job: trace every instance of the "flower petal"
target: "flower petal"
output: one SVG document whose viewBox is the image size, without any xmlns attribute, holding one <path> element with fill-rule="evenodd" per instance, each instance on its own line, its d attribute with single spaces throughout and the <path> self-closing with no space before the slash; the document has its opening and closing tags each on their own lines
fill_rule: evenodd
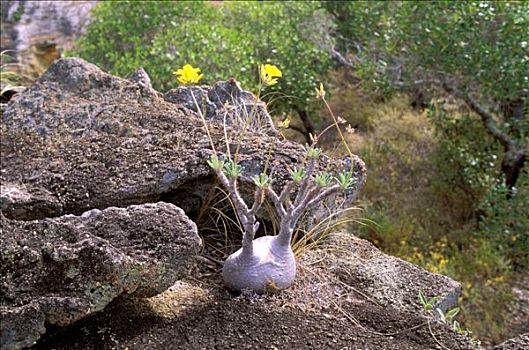
<svg viewBox="0 0 529 350">
<path fill-rule="evenodd" d="M 266 64 L 264 68 L 264 69 L 266 73 L 267 74 L 272 77 L 282 77 L 282 73 L 277 66 L 268 64 Z"/>
</svg>

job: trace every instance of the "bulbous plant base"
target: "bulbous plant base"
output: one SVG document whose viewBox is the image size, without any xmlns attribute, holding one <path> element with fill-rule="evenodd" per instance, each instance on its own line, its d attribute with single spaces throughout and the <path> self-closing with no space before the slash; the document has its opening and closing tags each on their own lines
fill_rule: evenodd
<svg viewBox="0 0 529 350">
<path fill-rule="evenodd" d="M 230 289 L 239 292 L 244 289 L 248 289 L 258 293 L 263 293 L 266 291 L 274 291 L 288 288 L 293 284 L 296 273 L 296 263 L 294 255 L 289 244 L 285 246 L 278 243 L 277 236 L 264 236 L 253 241 L 253 255 L 243 253 L 242 248 L 237 251 L 228 257 L 224 264 L 223 271 L 224 284 Z"/>
</svg>

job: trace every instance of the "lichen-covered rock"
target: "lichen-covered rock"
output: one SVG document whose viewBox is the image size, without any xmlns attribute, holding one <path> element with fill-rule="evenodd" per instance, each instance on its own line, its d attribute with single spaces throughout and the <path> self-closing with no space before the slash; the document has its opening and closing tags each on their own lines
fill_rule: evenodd
<svg viewBox="0 0 529 350">
<path fill-rule="evenodd" d="M 360 239 L 351 234 L 345 233 L 336 233 L 331 236 L 332 246 L 337 248 L 329 264 L 329 272 L 335 274 L 339 279 L 348 284 L 353 285 L 359 290 L 373 298 L 379 303 L 386 306 L 390 306 L 402 312 L 416 313 L 423 311 L 419 301 L 419 291 L 423 292 L 426 297 L 441 297 L 436 306 L 444 311 L 456 306 L 458 298 L 461 292 L 461 284 L 446 276 L 432 273 L 396 257 L 386 255 L 366 240 Z"/>
<path fill-rule="evenodd" d="M 125 208 L 94 209 L 79 216 L 69 215 L 32 221 L 10 220 L 1 215 L 0 254 L 0 327 L 1 331 L 0 344 L 2 348 L 13 349 L 29 346 L 43 334 L 47 325 L 68 325 L 88 315 L 103 309 L 117 297 L 131 294 L 142 297 L 149 297 L 162 292 L 188 273 L 192 262 L 201 245 L 195 224 L 189 220 L 182 210 L 171 204 L 160 202 L 153 204 L 136 205 Z"/>
<path fill-rule="evenodd" d="M 199 107 L 207 121 L 216 121 L 228 125 L 237 125 L 241 126 L 247 123 L 249 129 L 274 136 L 279 134 L 278 133 L 264 103 L 251 93 L 242 89 L 237 81 L 232 80 L 218 82 L 212 87 L 204 86 L 182 87 L 170 90 L 165 94 L 164 100 L 175 103 L 199 113 Z"/>
<path fill-rule="evenodd" d="M 154 202 L 160 200 L 169 201 L 184 209 L 190 216 L 197 211 L 204 195 L 214 182 L 213 172 L 206 163 L 212 152 L 206 131 L 198 114 L 182 105 L 167 101 L 157 92 L 144 83 L 119 78 L 103 72 L 96 66 L 78 58 L 59 59 L 28 89 L 11 100 L 2 116 L 1 164 L 0 182 L 10 190 L 0 194 L 1 211 L 9 218 L 28 220 L 71 213 L 78 214 L 90 209 Z M 273 155 L 274 174 L 279 185 L 288 177 L 288 170 L 302 159 L 303 147 L 251 129 L 243 133 L 239 156 L 246 182 L 250 183 L 249 177 L 263 170 L 269 153 Z M 208 95 L 209 101 L 218 109 L 226 96 L 234 96 L 233 105 L 248 105 L 251 94 L 243 91 L 233 81 L 219 84 L 209 90 L 201 87 Z M 212 118 L 209 127 L 217 151 L 225 151 L 223 117 Z M 230 147 L 234 152 L 238 145 L 240 126 L 227 127 Z M 187 191 L 191 187 L 202 191 Z"/>
<path fill-rule="evenodd" d="M 493 350 L 525 350 L 529 349 L 529 333 L 525 333 L 510 339 L 498 345 L 494 346 Z"/>
</svg>

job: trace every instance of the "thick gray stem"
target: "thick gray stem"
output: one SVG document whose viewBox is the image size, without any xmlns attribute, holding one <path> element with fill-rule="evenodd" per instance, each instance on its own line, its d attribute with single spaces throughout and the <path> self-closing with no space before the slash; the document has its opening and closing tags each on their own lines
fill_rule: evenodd
<svg viewBox="0 0 529 350">
<path fill-rule="evenodd" d="M 318 186 L 312 185 L 313 187 L 304 191 L 300 200 L 300 202 L 297 206 L 296 205 L 292 211 L 292 217 L 296 222 L 305 210 L 309 201 L 311 201 L 317 194 L 321 189 Z"/>
<path fill-rule="evenodd" d="M 274 205 L 281 219 L 283 219 L 284 216 L 286 216 L 286 211 L 281 201 L 279 196 L 277 195 L 273 189 L 269 187 L 267 190 L 267 192 L 271 198 L 274 203 Z"/>
<path fill-rule="evenodd" d="M 291 192 L 294 187 L 296 183 L 295 181 L 291 180 L 286 184 L 279 197 L 279 201 L 284 204 L 287 199 L 289 203 L 290 201 L 290 196 Z"/>
<path fill-rule="evenodd" d="M 280 246 L 285 247 L 289 246 L 291 241 L 292 236 L 294 227 L 295 227 L 295 222 L 293 226 L 292 223 L 292 218 L 291 213 L 290 213 L 281 220 L 279 235 L 278 233 L 277 238 L 277 242 Z"/>
</svg>

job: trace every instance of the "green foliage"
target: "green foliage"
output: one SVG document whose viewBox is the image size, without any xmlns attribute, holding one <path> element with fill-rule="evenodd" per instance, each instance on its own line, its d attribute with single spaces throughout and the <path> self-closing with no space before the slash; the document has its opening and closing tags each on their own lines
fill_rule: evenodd
<svg viewBox="0 0 529 350">
<path fill-rule="evenodd" d="M 344 172 L 339 173 L 336 178 L 336 180 L 340 186 L 343 190 L 346 190 L 350 188 L 355 185 L 355 180 L 353 177 L 351 172 L 344 171 Z"/>
<path fill-rule="evenodd" d="M 373 111 L 367 109 L 369 133 L 361 136 L 358 152 L 367 164 L 369 175 L 363 195 L 367 203 L 366 220 L 375 223 L 359 226 L 360 234 L 389 254 L 399 256 L 430 271 L 447 275 L 463 284 L 460 318 L 462 323 L 478 337 L 491 342 L 497 342 L 511 335 L 506 323 L 510 316 L 506 306 L 512 301 L 510 284 L 518 272 L 524 274 L 527 269 L 527 234 L 529 230 L 527 212 L 529 194 L 528 173 L 522 173 L 511 198 L 507 198 L 505 186 L 498 185 L 501 148 L 483 128 L 478 117 L 461 113 L 457 106 L 438 103 L 425 113 L 413 112 L 405 96 L 396 96 L 387 102 L 377 105 Z"/>
<path fill-rule="evenodd" d="M 423 78 L 430 79 L 441 75 L 456 80 L 460 87 L 478 91 L 482 94 L 500 100 L 518 98 L 528 93 L 529 81 L 527 74 L 529 70 L 528 40 L 529 36 L 529 2 L 441 1 L 432 3 L 410 2 L 352 2 L 346 3 L 327 2 L 323 4 L 335 17 L 338 24 L 339 42 L 342 49 L 348 49 L 358 56 L 358 73 L 369 82 L 374 82 L 385 86 L 387 81 L 403 81 L 408 82 Z"/>
<path fill-rule="evenodd" d="M 455 331 L 461 334 L 466 335 L 470 335 L 469 331 L 462 328 L 459 322 L 454 318 L 460 313 L 460 307 L 455 307 L 449 310 L 445 314 L 440 308 L 436 308 L 436 303 L 442 298 L 436 296 L 429 298 L 425 297 L 425 296 L 421 289 L 419 292 L 419 301 L 424 310 L 427 311 L 430 316 L 434 316 L 438 318 L 441 322 L 448 325 Z"/>
<path fill-rule="evenodd" d="M 253 176 L 252 179 L 255 185 L 260 188 L 267 188 L 272 184 L 273 180 L 269 175 L 262 173 L 261 174 Z"/>
<path fill-rule="evenodd" d="M 290 175 L 293 181 L 297 182 L 295 183 L 300 183 L 303 179 L 305 176 L 305 168 L 303 167 L 298 167 L 300 168 L 295 167 L 294 170 L 290 171 Z"/>
<path fill-rule="evenodd" d="M 329 65 L 328 55 L 307 39 L 310 32 L 319 30 L 310 25 L 317 4 L 308 2 L 263 3 L 259 2 L 227 2 L 216 6 L 205 2 L 125 2 L 102 2 L 97 5 L 90 25 L 85 35 L 79 40 L 77 51 L 73 53 L 99 65 L 114 74 L 125 76 L 140 66 L 144 67 L 152 79 L 154 88 L 165 91 L 178 85 L 172 73 L 174 69 L 188 63 L 201 68 L 204 75 L 203 83 L 209 84 L 232 77 L 240 80 L 244 88 L 257 91 L 258 77 L 258 63 L 274 63 L 285 73 L 278 84 L 266 89 L 266 93 L 262 98 L 267 101 L 276 101 L 271 105 L 277 112 L 312 109 L 313 91 L 317 80 L 321 79 L 326 75 Z"/>
<path fill-rule="evenodd" d="M 225 165 L 225 161 L 223 159 L 219 159 L 218 155 L 213 154 L 207 162 L 210 167 L 214 170 L 219 170 L 223 169 Z"/>
<path fill-rule="evenodd" d="M 225 162 L 223 171 L 229 179 L 230 178 L 235 179 L 241 176 L 242 172 L 242 166 L 238 164 L 234 161 L 233 160 L 229 160 Z"/>
<path fill-rule="evenodd" d="M 71 53 L 91 61 L 112 73 L 124 76 L 131 73 L 140 66 L 151 67 L 148 61 L 152 41 L 171 26 L 177 26 L 176 22 L 179 18 L 182 22 L 193 21 L 194 14 L 202 8 L 203 4 L 196 2 L 152 2 L 117 1 L 113 2 L 100 2 L 93 10 L 91 21 L 85 35 L 81 37 L 77 44 L 77 50 Z M 201 12 L 204 17 L 210 14 L 205 7 Z M 159 82 L 155 78 L 155 87 L 160 87 Z M 160 62 L 152 61 L 152 67 Z M 170 72 L 172 67 L 164 67 Z M 183 64 L 176 64 L 173 66 L 182 66 Z"/>
<path fill-rule="evenodd" d="M 315 176 L 314 180 L 317 186 L 322 187 L 326 187 L 330 185 L 332 181 L 333 178 L 332 175 L 326 172 L 322 172 L 324 173 L 320 173 Z"/>
<path fill-rule="evenodd" d="M 518 182 L 518 187 L 513 192 L 509 192 L 505 185 L 501 183 L 496 185 L 491 188 L 488 194 L 479 205 L 482 214 L 478 229 L 473 235 L 478 239 L 485 240 L 492 243 L 493 249 L 497 251 L 504 257 L 509 260 L 515 269 L 529 269 L 529 217 L 527 213 L 529 206 L 529 176 L 523 175 Z"/>
<path fill-rule="evenodd" d="M 439 296 L 435 296 L 430 298 L 425 297 L 424 293 L 420 290 L 418 295 L 420 303 L 424 310 L 429 311 L 429 310 L 433 310 L 435 307 L 437 302 L 441 299 Z"/>
<path fill-rule="evenodd" d="M 311 145 L 311 146 L 306 145 L 305 148 L 307 158 L 312 159 L 317 159 L 321 156 L 322 150 L 321 148 L 318 148 Z"/>
<path fill-rule="evenodd" d="M 462 202 L 473 211 L 488 189 L 495 184 L 500 174 L 499 169 L 499 157 L 502 151 L 500 145 L 491 137 L 487 134 L 479 119 L 475 117 L 448 111 L 442 103 L 435 103 L 431 107 L 428 114 L 433 123 L 438 143 L 438 147 L 433 155 L 433 159 L 438 175 L 432 180 L 436 191 L 459 197 L 458 202 Z M 449 198 L 451 202 L 456 198 Z"/>
<path fill-rule="evenodd" d="M 485 132 L 477 118 L 448 112 L 443 105 L 439 104 L 430 110 L 430 117 L 433 122 L 438 140 L 438 147 L 432 157 L 438 175 L 433 180 L 434 192 L 443 195 L 447 204 L 456 207 L 457 211 L 465 216 L 478 219 L 478 225 L 470 230 L 475 240 L 488 242 L 498 254 L 509 261 L 512 268 L 529 267 L 529 234 L 529 218 L 526 213 L 529 202 L 529 189 L 527 174 L 522 173 L 518 185 L 510 195 L 500 175 L 499 155 L 502 151 L 501 146 Z"/>
<path fill-rule="evenodd" d="M 481 126 L 512 149 L 525 152 L 529 143 L 529 118 L 527 118 L 529 90 L 529 2 L 442 1 L 433 3 L 409 2 L 351 2 L 346 5 L 331 3 L 323 5 L 335 16 L 338 23 L 338 38 L 342 51 L 349 50 L 353 55 L 347 57 L 354 63 L 356 74 L 362 78 L 364 87 L 368 89 L 379 89 L 384 97 L 395 88 L 441 88 L 465 102 L 472 110 L 488 120 L 487 124 Z M 483 165 L 477 162 L 481 155 L 472 153 L 473 144 L 461 144 L 452 145 L 461 152 L 458 156 L 468 159 L 467 165 L 458 170 L 470 172 Z M 474 183 L 456 190 L 466 191 L 465 196 L 476 197 L 474 189 L 491 180 L 484 172 L 480 177 L 465 177 Z M 467 140 L 480 143 L 476 135 L 469 134 Z M 361 25 L 370 25 L 368 30 L 363 32 Z M 516 178 L 508 178 L 510 186 L 515 182 Z M 507 175 L 511 170 L 504 167 L 504 171 Z M 443 119 L 442 123 L 452 122 Z"/>
</svg>

